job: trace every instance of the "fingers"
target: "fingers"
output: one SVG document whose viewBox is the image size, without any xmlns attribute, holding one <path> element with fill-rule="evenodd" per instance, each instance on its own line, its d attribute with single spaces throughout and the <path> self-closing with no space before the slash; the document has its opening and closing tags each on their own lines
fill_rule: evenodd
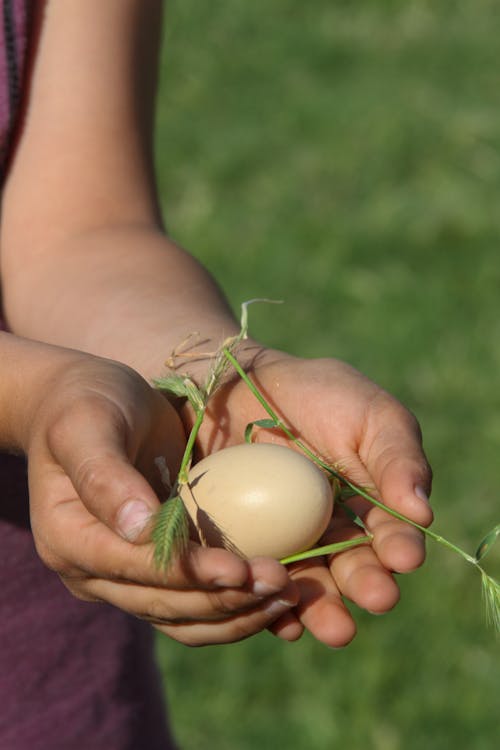
<svg viewBox="0 0 500 750">
<path fill-rule="evenodd" d="M 37 547 L 44 562 L 59 573 L 69 589 L 81 599 L 104 601 L 151 622 L 168 635 L 189 645 L 231 642 L 245 638 L 268 626 L 297 603 L 298 593 L 294 584 L 290 582 L 286 568 L 273 559 L 262 558 L 246 561 L 223 549 L 203 548 L 192 543 L 186 556 L 181 559 L 174 559 L 167 575 L 154 567 L 152 545 L 136 545 L 122 539 L 92 516 L 77 498 L 60 501 L 52 506 L 50 522 L 40 518 L 40 512 L 34 512 Z M 35 483 L 39 491 L 44 492 L 44 488 Z"/>
<path fill-rule="evenodd" d="M 87 397 L 82 405 L 77 405 L 68 410 L 48 429 L 48 446 L 55 460 L 66 475 L 70 477 L 75 490 L 90 513 L 125 538 L 134 541 L 140 541 L 140 536 L 159 505 L 159 500 L 149 483 L 132 464 L 129 455 L 130 429 L 121 410 L 115 407 L 109 400 Z M 166 433 L 165 442 L 171 437 Z"/>
<path fill-rule="evenodd" d="M 386 396 L 381 396 L 382 405 L 373 407 L 370 413 L 364 439 L 359 451 L 362 460 L 384 503 L 423 526 L 427 526 L 432 522 L 433 516 L 427 498 L 430 493 L 432 478 L 431 470 L 423 451 L 419 425 L 412 415 L 395 400 Z"/>
<path fill-rule="evenodd" d="M 379 508 L 373 508 L 365 515 L 365 523 L 373 535 L 372 547 L 378 558 L 386 569 L 399 573 L 407 573 L 417 569 L 425 560 L 425 544 L 423 534 L 413 527 L 404 522 L 395 519 Z"/>
<path fill-rule="evenodd" d="M 189 646 L 216 645 L 240 641 L 258 633 L 267 627 L 281 614 L 291 608 L 288 603 L 278 604 L 272 607 L 257 609 L 251 612 L 233 616 L 227 620 L 215 623 L 203 623 L 195 622 L 190 624 L 168 625 L 158 625 L 157 629 L 166 635 Z"/>
<path fill-rule="evenodd" d="M 333 648 L 343 648 L 355 637 L 356 627 L 353 619 L 343 601 L 341 595 L 328 570 L 323 564 L 316 563 L 292 575 L 292 579 L 298 584 L 300 595 L 300 603 L 296 610 L 303 625 L 321 642 Z"/>
<path fill-rule="evenodd" d="M 187 554 L 181 558 L 174 557 L 167 572 L 158 569 L 154 564 L 152 544 L 136 545 L 122 539 L 92 516 L 76 497 L 59 502 L 52 506 L 37 501 L 38 492 L 46 499 L 49 491 L 43 484 L 35 481 L 33 485 L 33 507 L 32 519 L 38 552 L 47 566 L 66 576 L 85 576 L 174 589 L 183 589 L 249 586 L 257 595 L 269 595 L 280 591 L 288 584 L 287 570 L 276 561 L 266 558 L 257 558 L 249 562 L 224 549 L 202 547 L 191 542 Z M 52 481 L 51 490 L 55 487 Z"/>
<path fill-rule="evenodd" d="M 302 593 L 301 604 L 305 609 L 300 619 L 317 638 L 337 647 L 345 645 L 354 637 L 355 629 L 350 614 L 343 604 L 343 599 L 351 601 L 361 608 L 375 614 L 382 614 L 393 608 L 399 600 L 399 589 L 391 573 L 381 562 L 371 543 L 361 545 L 325 558 L 319 558 L 315 561 L 311 560 L 289 567 L 292 579 L 297 582 Z M 342 508 L 337 507 L 330 527 L 320 541 L 321 544 L 344 542 L 364 535 L 361 529 L 352 523 Z M 380 511 L 381 516 L 387 519 L 387 512 Z M 325 616 L 325 606 L 329 612 Z"/>
<path fill-rule="evenodd" d="M 356 627 L 353 619 L 342 599 L 342 596 L 323 559 L 317 559 L 289 566 L 290 577 L 298 587 L 299 595 L 299 602 L 293 611 L 300 623 L 299 627 L 287 614 L 282 620 L 275 623 L 271 629 L 275 634 L 290 640 L 296 640 L 301 634 L 300 628 L 309 630 L 316 639 L 332 648 L 343 648 L 355 637 Z"/>
<path fill-rule="evenodd" d="M 360 607 L 374 614 L 382 614 L 393 608 L 399 600 L 399 589 L 391 574 L 380 562 L 377 555 L 370 545 L 363 545 L 334 556 L 330 559 L 330 571 L 337 584 L 342 595 Z"/>
<path fill-rule="evenodd" d="M 224 588 L 212 592 L 190 591 L 170 591 L 93 579 L 85 582 L 84 591 L 87 596 L 107 602 L 154 624 L 163 632 L 189 645 L 233 642 L 248 637 L 268 626 L 273 620 L 287 612 L 297 603 L 298 593 L 294 584 L 289 583 L 278 596 L 268 597 L 257 596 L 249 591 Z"/>
<path fill-rule="evenodd" d="M 137 530 L 158 507 L 159 501 L 146 480 L 131 464 L 126 452 L 125 441 L 128 430 L 120 413 L 114 411 L 105 403 L 98 401 L 92 403 L 87 400 L 84 409 L 73 411 L 58 422 L 49 433 L 49 446 L 64 472 L 70 477 L 77 494 L 91 513 L 112 528 L 116 528 L 127 538 L 132 538 L 137 534 Z M 76 433 L 79 439 L 74 439 Z"/>
<path fill-rule="evenodd" d="M 195 588 L 192 579 L 177 580 L 183 586 L 176 589 L 95 578 L 63 577 L 65 584 L 78 597 L 86 600 L 106 602 L 152 623 L 162 632 L 183 643 L 193 646 L 234 642 L 248 637 L 271 625 L 276 619 L 286 615 L 297 604 L 299 593 L 295 584 L 289 580 L 286 569 L 275 561 L 264 558 L 248 561 L 248 575 L 240 587 L 225 586 L 215 580 L 204 590 Z M 212 553 L 225 553 L 229 557 L 234 557 L 223 550 L 201 550 L 208 554 L 203 557 L 213 557 Z"/>
<path fill-rule="evenodd" d="M 431 471 L 422 448 L 420 429 L 414 417 L 393 398 L 380 391 L 371 407 L 358 451 L 350 453 L 342 462 L 348 476 L 386 506 L 424 527 L 432 522 L 433 515 L 427 498 L 431 485 Z M 425 558 L 425 547 L 422 533 L 405 521 L 396 519 L 364 498 L 357 496 L 349 500 L 347 504 L 362 518 L 367 528 L 373 535 L 373 550 L 385 570 L 403 573 L 409 572 L 420 566 Z M 376 573 L 381 589 L 380 608 L 386 611 L 390 606 L 391 596 L 395 598 L 396 586 L 388 577 L 385 582 L 380 577 L 383 570 Z M 351 555 L 339 556 L 339 560 L 357 559 L 369 568 L 369 556 L 366 550 L 353 550 Z M 338 566 L 335 562 L 333 569 L 338 575 Z M 358 592 L 357 596 L 364 600 L 364 594 Z M 373 581 L 374 593 L 379 587 Z M 347 585 L 342 578 L 342 590 Z M 341 521 L 340 526 L 345 525 L 345 521 Z"/>
<path fill-rule="evenodd" d="M 280 639 L 291 642 L 296 641 L 302 636 L 305 630 L 305 626 L 301 623 L 296 614 L 292 611 L 288 611 L 269 626 L 268 625 L 268 630 Z"/>
</svg>

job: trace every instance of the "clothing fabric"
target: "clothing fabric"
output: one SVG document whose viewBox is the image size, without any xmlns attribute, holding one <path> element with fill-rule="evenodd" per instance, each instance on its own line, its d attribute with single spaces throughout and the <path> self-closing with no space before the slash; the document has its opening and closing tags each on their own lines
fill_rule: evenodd
<svg viewBox="0 0 500 750">
<path fill-rule="evenodd" d="M 145 623 L 107 605 L 80 601 L 73 597 L 54 573 L 45 568 L 36 554 L 29 525 L 25 461 L 21 458 L 3 456 L 0 464 L 0 750 L 165 750 L 174 746 L 167 733 L 162 693 L 153 651 L 152 629 Z"/>
<path fill-rule="evenodd" d="M 0 453 L 0 750 L 167 750 L 175 746 L 168 729 L 160 676 L 154 658 L 153 630 L 149 625 L 108 605 L 83 602 L 72 596 L 55 573 L 48 570 L 37 555 L 30 527 L 26 460 L 22 457 Z M 21 100 L 29 43 L 30 3 L 26 0 L 0 0 L 0 166 L 4 171 L 13 139 Z"/>
<path fill-rule="evenodd" d="M 4 171 L 11 141 L 14 131 L 20 102 L 22 85 L 26 70 L 28 36 L 30 25 L 30 6 L 27 0 L 2 0 L 1 6 L 2 14 L 0 30 L 0 174 L 3 182 Z"/>
</svg>

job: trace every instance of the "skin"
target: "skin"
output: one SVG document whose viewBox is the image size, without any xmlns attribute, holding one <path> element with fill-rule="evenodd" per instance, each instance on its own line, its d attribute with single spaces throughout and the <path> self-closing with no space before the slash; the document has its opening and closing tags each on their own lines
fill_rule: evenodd
<svg viewBox="0 0 500 750">
<path fill-rule="evenodd" d="M 304 563 L 289 571 L 270 558 L 246 562 L 223 550 L 206 550 L 194 545 L 166 582 L 152 567 L 147 539 L 147 515 L 159 505 L 150 457 L 159 450 L 173 459 L 179 445 L 179 423 L 166 402 L 162 408 L 130 367 L 148 381 L 164 372 L 164 359 L 195 330 L 204 341 L 191 350 L 198 357 L 178 363 L 201 383 L 209 365 L 200 352 L 213 349 L 239 329 L 216 282 L 195 259 L 166 236 L 158 211 L 151 152 L 158 33 L 162 3 L 137 0 L 49 0 L 45 5 L 24 122 L 4 192 L 0 261 L 6 316 L 15 334 L 55 345 L 47 359 L 78 349 L 72 377 L 56 368 L 50 389 L 42 392 L 21 447 L 28 452 L 35 540 L 43 561 L 59 573 L 75 596 L 106 601 L 147 619 L 167 635 L 191 646 L 236 641 L 268 627 L 285 640 L 296 640 L 306 627 L 318 640 L 336 648 L 348 644 L 356 629 L 342 598 L 346 597 L 372 612 L 383 613 L 395 606 L 399 596 L 393 573 L 410 572 L 424 561 L 424 546 L 419 532 L 354 499 L 374 536 L 374 547 L 351 550 L 330 560 Z M 429 494 L 431 478 L 416 420 L 394 398 L 346 364 L 332 359 L 302 360 L 249 341 L 240 359 L 287 423 L 320 455 L 345 467 L 353 479 L 374 488 L 387 504 L 425 525 L 433 520 L 429 505 L 418 495 Z M 245 424 L 263 415 L 244 383 L 230 379 L 213 401 L 196 449 L 200 455 L 242 440 Z M 335 539 L 358 533 L 337 513 L 327 537 Z M 193 421 L 188 407 L 177 405 L 185 430 Z M 123 508 L 133 498 L 125 530 Z M 258 439 L 277 440 L 277 436 L 262 432 Z M 156 410 L 167 415 L 155 423 Z M 149 414 L 149 428 L 144 428 L 144 413 Z"/>
<path fill-rule="evenodd" d="M 432 513 L 427 502 L 417 495 L 430 490 L 430 470 L 422 450 L 418 422 L 397 400 L 350 366 L 338 360 L 301 360 L 281 352 L 263 351 L 257 355 L 250 371 L 253 380 L 296 435 L 332 464 L 341 466 L 355 482 L 370 489 L 388 505 L 423 525 L 430 524 Z M 398 521 L 361 498 L 353 498 L 349 504 L 361 516 L 374 536 L 372 547 L 359 547 L 326 560 L 313 560 L 291 566 L 291 577 L 299 586 L 301 601 L 294 611 L 276 622 L 272 631 L 289 639 L 299 638 L 305 626 L 320 640 L 334 647 L 345 646 L 355 635 L 355 624 L 343 601 L 343 596 L 375 614 L 381 614 L 393 608 L 399 599 L 399 590 L 392 573 L 408 573 L 423 563 L 425 553 L 422 535 L 409 525 Z M 266 415 L 242 380 L 234 380 L 216 395 L 200 436 L 201 455 L 239 441 L 247 423 Z M 361 533 L 337 508 L 322 544 L 347 539 Z M 257 440 L 287 444 L 275 431 L 260 430 Z"/>
<path fill-rule="evenodd" d="M 164 455 L 172 477 L 178 469 L 185 444 L 184 428 L 174 407 L 129 367 L 86 354 L 24 340 L 0 332 L 0 379 L 2 383 L 0 406 L 0 446 L 20 450 L 28 455 L 31 523 L 37 550 L 44 563 L 58 574 L 74 596 L 87 601 L 105 601 L 146 620 L 171 637 L 191 645 L 238 640 L 264 628 L 298 601 L 298 587 L 289 581 L 286 570 L 275 561 L 258 559 L 246 563 L 222 549 L 205 549 L 192 543 L 186 559 L 175 563 L 167 576 L 155 568 L 148 530 L 137 523 L 136 507 L 139 502 L 145 506 L 149 517 L 158 510 L 163 492 L 154 460 L 159 455 Z"/>
</svg>

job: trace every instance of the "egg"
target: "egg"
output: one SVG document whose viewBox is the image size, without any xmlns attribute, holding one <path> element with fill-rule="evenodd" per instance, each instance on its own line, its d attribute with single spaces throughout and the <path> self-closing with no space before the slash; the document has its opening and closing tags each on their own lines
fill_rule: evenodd
<svg viewBox="0 0 500 750">
<path fill-rule="evenodd" d="M 307 457 L 287 447 L 262 443 L 240 445 L 226 448 L 203 459 L 190 470 L 187 483 L 181 490 L 181 496 L 202 542 L 210 546 L 227 548 L 246 558 L 262 555 L 280 559 L 311 548 L 323 534 L 331 518 L 334 500 L 331 486 L 325 474 Z"/>
</svg>

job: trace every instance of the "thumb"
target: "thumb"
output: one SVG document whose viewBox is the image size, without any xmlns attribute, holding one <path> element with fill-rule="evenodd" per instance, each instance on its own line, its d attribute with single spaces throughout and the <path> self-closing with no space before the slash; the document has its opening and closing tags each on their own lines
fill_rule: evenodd
<svg viewBox="0 0 500 750">
<path fill-rule="evenodd" d="M 70 480 L 80 499 L 90 513 L 124 538 L 130 541 L 138 542 L 147 540 L 145 532 L 154 514 L 160 506 L 160 501 L 145 477 L 134 467 L 128 454 L 127 447 L 132 441 L 131 429 L 119 409 L 114 405 L 102 400 L 91 403 L 87 400 L 58 420 L 48 434 L 48 447 L 53 457 Z"/>
<path fill-rule="evenodd" d="M 420 429 L 414 417 L 401 406 L 397 405 L 384 410 L 384 414 L 369 421 L 359 448 L 359 458 L 350 456 L 347 474 L 356 484 L 367 487 L 370 493 L 382 501 L 384 505 L 421 526 L 429 526 L 434 516 L 427 499 L 431 484 L 431 471 L 424 454 L 421 442 Z M 363 517 L 373 535 L 373 548 L 380 561 L 387 570 L 408 572 L 421 565 L 425 557 L 425 549 L 421 533 L 406 522 L 392 518 L 384 511 L 358 496 L 348 501 L 350 508 Z"/>
<path fill-rule="evenodd" d="M 386 414 L 382 424 L 377 420 L 367 432 L 366 444 L 359 452 L 384 504 L 423 526 L 428 526 L 432 522 L 433 516 L 428 500 L 432 481 L 432 473 L 423 450 L 419 424 L 411 413 L 398 404 L 390 416 Z"/>
</svg>

